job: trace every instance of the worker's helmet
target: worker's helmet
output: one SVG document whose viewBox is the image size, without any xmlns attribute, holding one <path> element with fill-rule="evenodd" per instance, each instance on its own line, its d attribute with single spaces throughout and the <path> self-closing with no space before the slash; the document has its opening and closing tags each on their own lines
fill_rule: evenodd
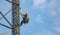
<svg viewBox="0 0 60 35">
<path fill-rule="evenodd" d="M 25 15 L 28 16 L 28 12 L 27 11 Z"/>
</svg>

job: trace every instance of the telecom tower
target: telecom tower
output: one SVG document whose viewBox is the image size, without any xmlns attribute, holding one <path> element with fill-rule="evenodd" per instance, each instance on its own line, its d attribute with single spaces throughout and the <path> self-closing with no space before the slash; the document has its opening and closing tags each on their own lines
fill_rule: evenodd
<svg viewBox="0 0 60 35">
<path fill-rule="evenodd" d="M 29 19 L 27 21 L 27 14 L 23 15 L 25 14 L 22 14 L 23 16 L 24 17 L 22 22 L 20 24 L 20 13 L 21 15 L 20 10 L 20 4 L 19 0 L 11 0 L 13 1 L 5 0 L 11 3 L 12 5 L 12 10 L 11 8 L 12 12 L 12 24 L 9 22 L 5 16 L 6 15 L 11 11 L 9 10 L 4 16 L 3 14 L 0 10 L 0 13 L 3 17 L 9 24 L 11 27 L 5 25 L 0 23 L 0 25 L 1 25 L 8 28 L 12 30 L 12 35 L 20 35 L 20 27 L 23 23 L 27 23 Z M 2 18 L 1 17 L 1 19 L 2 19 Z"/>
</svg>

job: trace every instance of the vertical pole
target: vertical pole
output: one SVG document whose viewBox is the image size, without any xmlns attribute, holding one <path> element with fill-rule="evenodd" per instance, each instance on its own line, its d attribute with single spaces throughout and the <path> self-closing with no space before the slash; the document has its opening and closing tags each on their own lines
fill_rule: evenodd
<svg viewBox="0 0 60 35">
<path fill-rule="evenodd" d="M 20 8 L 19 4 L 19 0 L 12 0 L 13 4 L 12 2 L 12 25 L 13 23 L 12 29 L 13 27 L 12 31 L 12 35 L 20 35 L 20 19 L 19 12 Z"/>
</svg>

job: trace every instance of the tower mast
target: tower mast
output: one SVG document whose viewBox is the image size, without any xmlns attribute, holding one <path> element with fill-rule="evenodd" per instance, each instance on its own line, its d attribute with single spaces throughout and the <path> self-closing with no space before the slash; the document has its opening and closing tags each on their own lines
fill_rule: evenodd
<svg viewBox="0 0 60 35">
<path fill-rule="evenodd" d="M 12 28 L 13 28 L 12 31 L 12 35 L 20 35 L 20 25 L 19 27 L 20 23 L 20 15 L 19 17 L 20 9 L 19 0 L 12 0 L 13 4 L 12 2 L 12 25 L 13 23 Z"/>
</svg>

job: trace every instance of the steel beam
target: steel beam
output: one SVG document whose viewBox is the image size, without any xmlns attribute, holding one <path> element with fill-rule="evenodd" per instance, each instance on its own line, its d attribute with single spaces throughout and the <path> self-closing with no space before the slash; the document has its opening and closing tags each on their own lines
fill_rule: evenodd
<svg viewBox="0 0 60 35">
<path fill-rule="evenodd" d="M 11 27 L 12 25 L 3 14 L 0 10 L 0 13 L 3 17 L 9 24 Z"/>
<path fill-rule="evenodd" d="M 12 25 L 13 23 L 12 29 L 13 27 L 12 31 L 12 35 L 20 35 L 20 18 L 19 13 L 20 11 L 19 0 L 12 0 L 13 4 L 12 2 Z"/>
</svg>

